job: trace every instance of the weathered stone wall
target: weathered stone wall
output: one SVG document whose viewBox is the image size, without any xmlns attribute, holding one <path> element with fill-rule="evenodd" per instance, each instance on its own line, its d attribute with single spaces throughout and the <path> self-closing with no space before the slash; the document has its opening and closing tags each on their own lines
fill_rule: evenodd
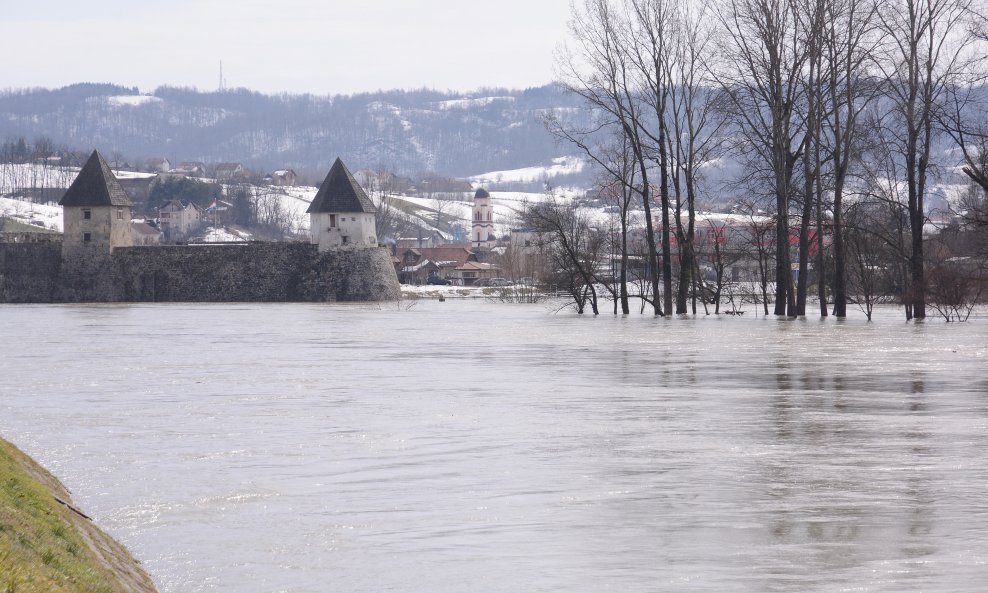
<svg viewBox="0 0 988 593">
<path fill-rule="evenodd" d="M 30 245 L 10 244 L 0 246 L 0 302 L 281 302 L 370 301 L 392 300 L 400 297 L 400 291 L 389 252 L 385 248 L 338 250 L 319 253 L 316 245 L 304 243 L 251 243 L 240 245 L 151 246 L 116 248 L 111 255 L 98 249 L 73 249 L 62 258 L 59 243 Z"/>
<path fill-rule="evenodd" d="M 0 302 L 15 303 L 51 302 L 55 299 L 58 283 L 61 260 L 61 241 L 51 242 L 19 243 L 0 243 Z"/>
</svg>

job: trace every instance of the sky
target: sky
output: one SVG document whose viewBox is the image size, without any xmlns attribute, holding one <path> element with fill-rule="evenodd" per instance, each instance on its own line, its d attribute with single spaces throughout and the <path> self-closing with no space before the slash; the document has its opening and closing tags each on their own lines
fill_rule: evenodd
<svg viewBox="0 0 988 593">
<path fill-rule="evenodd" d="M 59 87 L 78 82 L 111 82 L 148 92 L 161 85 L 186 86 L 207 90 L 218 88 L 221 60 L 227 88 L 244 87 L 268 93 L 338 94 L 400 88 L 469 91 L 484 87 L 526 88 L 552 82 L 554 51 L 565 38 L 570 0 L 496 0 L 485 2 L 446 0 L 158 0 L 100 0 L 92 3 L 75 0 L 0 0 L 0 37 L 7 49 L 20 48 L 0 61 L 0 88 Z"/>
</svg>

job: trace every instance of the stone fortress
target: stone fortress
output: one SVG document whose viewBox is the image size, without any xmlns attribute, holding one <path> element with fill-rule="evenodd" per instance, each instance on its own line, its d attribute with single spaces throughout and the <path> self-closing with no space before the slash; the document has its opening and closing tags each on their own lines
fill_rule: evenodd
<svg viewBox="0 0 988 593">
<path fill-rule="evenodd" d="M 312 302 L 397 300 L 401 294 L 390 250 L 378 246 L 375 231 L 375 206 L 340 159 L 336 160 L 310 206 L 311 242 L 259 242 L 236 244 L 168 245 L 135 246 L 131 226 L 131 201 L 102 156 L 95 150 L 62 198 L 64 230 L 53 239 L 0 242 L 0 303 L 148 302 Z"/>
</svg>

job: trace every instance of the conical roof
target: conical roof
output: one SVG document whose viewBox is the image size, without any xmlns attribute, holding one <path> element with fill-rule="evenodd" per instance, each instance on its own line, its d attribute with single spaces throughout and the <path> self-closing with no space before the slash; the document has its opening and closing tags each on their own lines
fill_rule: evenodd
<svg viewBox="0 0 988 593">
<path fill-rule="evenodd" d="M 337 158 L 306 213 L 341 212 L 353 212 L 376 213 L 376 208 L 371 200 L 357 182 L 341 160 Z"/>
<path fill-rule="evenodd" d="M 132 206 L 132 201 L 113 174 L 108 165 L 100 153 L 95 150 L 80 171 L 78 175 L 61 199 L 59 204 L 63 206 L 77 207 L 84 206 Z"/>
</svg>

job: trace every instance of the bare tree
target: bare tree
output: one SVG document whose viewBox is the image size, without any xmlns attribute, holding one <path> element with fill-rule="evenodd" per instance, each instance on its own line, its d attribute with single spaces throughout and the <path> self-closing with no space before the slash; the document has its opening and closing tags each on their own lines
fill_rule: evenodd
<svg viewBox="0 0 988 593">
<path fill-rule="evenodd" d="M 629 253 L 628 248 L 629 219 L 632 209 L 636 204 L 635 198 L 642 193 L 636 188 L 638 164 L 630 148 L 627 136 L 618 133 L 611 148 L 602 150 L 602 156 L 609 164 L 605 171 L 617 173 L 617 176 L 604 175 L 599 183 L 599 194 L 610 204 L 616 208 L 619 226 L 617 234 L 611 232 L 611 241 L 617 243 L 617 251 L 620 257 L 616 291 L 615 308 L 620 301 L 622 314 L 630 314 L 628 284 Z"/>
<path fill-rule="evenodd" d="M 382 168 L 371 173 L 368 177 L 365 188 L 377 208 L 375 219 L 375 231 L 377 236 L 382 244 L 396 244 L 398 238 L 411 229 L 413 225 L 409 222 L 407 213 L 398 207 L 397 190 L 397 179 L 394 174 Z"/>
<path fill-rule="evenodd" d="M 903 296 L 907 319 L 926 317 L 926 287 L 923 229 L 926 220 L 925 199 L 934 170 L 931 151 L 940 131 L 938 117 L 947 102 L 949 92 L 956 79 L 972 66 L 972 57 L 968 51 L 973 39 L 968 26 L 974 14 L 973 0 L 887 0 L 878 14 L 879 22 L 889 41 L 888 47 L 878 64 L 882 71 L 890 109 L 881 122 L 886 132 L 881 136 L 890 143 L 887 153 L 890 157 L 900 161 L 903 177 L 896 179 L 905 185 L 905 207 L 909 220 L 909 287 Z"/>
<path fill-rule="evenodd" d="M 872 75 L 876 48 L 879 42 L 877 22 L 877 3 L 873 0 L 827 0 L 824 9 L 823 53 L 824 61 L 822 80 L 826 89 L 823 99 L 827 103 L 821 123 L 821 131 L 831 175 L 833 255 L 834 263 L 833 288 L 833 314 L 838 317 L 846 317 L 847 281 L 844 214 L 844 196 L 852 167 L 860 156 L 860 122 L 862 114 L 872 105 L 881 88 Z M 818 240 L 822 241 L 824 231 L 818 224 Z"/>
<path fill-rule="evenodd" d="M 706 5 L 680 1 L 675 17 L 676 23 L 668 67 L 669 86 L 668 117 L 670 122 L 668 140 L 672 164 L 670 170 L 673 192 L 675 196 L 674 227 L 680 262 L 680 270 L 676 300 L 676 314 L 687 314 L 687 297 L 692 292 L 692 313 L 696 314 L 696 284 L 694 247 L 696 227 L 696 205 L 701 190 L 702 166 L 720 154 L 725 144 L 723 132 L 726 121 L 718 108 L 719 96 L 708 74 L 715 35 L 710 12 Z"/>
<path fill-rule="evenodd" d="M 533 230 L 542 243 L 541 248 L 548 257 L 551 276 L 547 280 L 569 294 L 578 312 L 582 314 L 588 304 L 595 316 L 599 313 L 596 272 L 606 253 L 608 241 L 606 234 L 593 226 L 577 209 L 561 202 L 550 194 L 544 201 L 529 205 L 521 217 L 526 227 Z"/>
<path fill-rule="evenodd" d="M 584 100 L 597 113 L 597 119 L 589 129 L 575 129 L 550 116 L 546 121 L 547 128 L 558 137 L 576 146 L 598 166 L 606 169 L 611 177 L 619 179 L 620 173 L 608 167 L 608 163 L 597 152 L 598 131 L 615 128 L 627 137 L 629 146 L 638 164 L 639 183 L 631 186 L 640 192 L 644 210 L 647 242 L 652 246 L 647 253 L 653 310 L 656 315 L 664 315 L 660 295 L 654 226 L 651 211 L 651 186 L 649 180 L 649 154 L 646 114 L 647 105 L 643 102 L 629 48 L 632 26 L 627 13 L 617 9 L 607 0 L 585 0 L 581 9 L 574 8 L 570 29 L 576 47 L 564 52 L 557 62 L 563 87 Z"/>
<path fill-rule="evenodd" d="M 730 112 L 740 132 L 738 146 L 742 152 L 750 153 L 765 165 L 766 181 L 774 197 L 776 222 L 775 285 L 775 315 L 792 315 L 797 312 L 791 283 L 789 241 L 789 211 L 793 188 L 794 168 L 803 150 L 806 138 L 805 126 L 797 107 L 804 89 L 801 78 L 807 58 L 801 22 L 797 17 L 800 9 L 796 0 L 724 0 L 719 9 L 718 18 L 725 33 L 725 41 L 715 75 L 729 103 Z"/>
</svg>

